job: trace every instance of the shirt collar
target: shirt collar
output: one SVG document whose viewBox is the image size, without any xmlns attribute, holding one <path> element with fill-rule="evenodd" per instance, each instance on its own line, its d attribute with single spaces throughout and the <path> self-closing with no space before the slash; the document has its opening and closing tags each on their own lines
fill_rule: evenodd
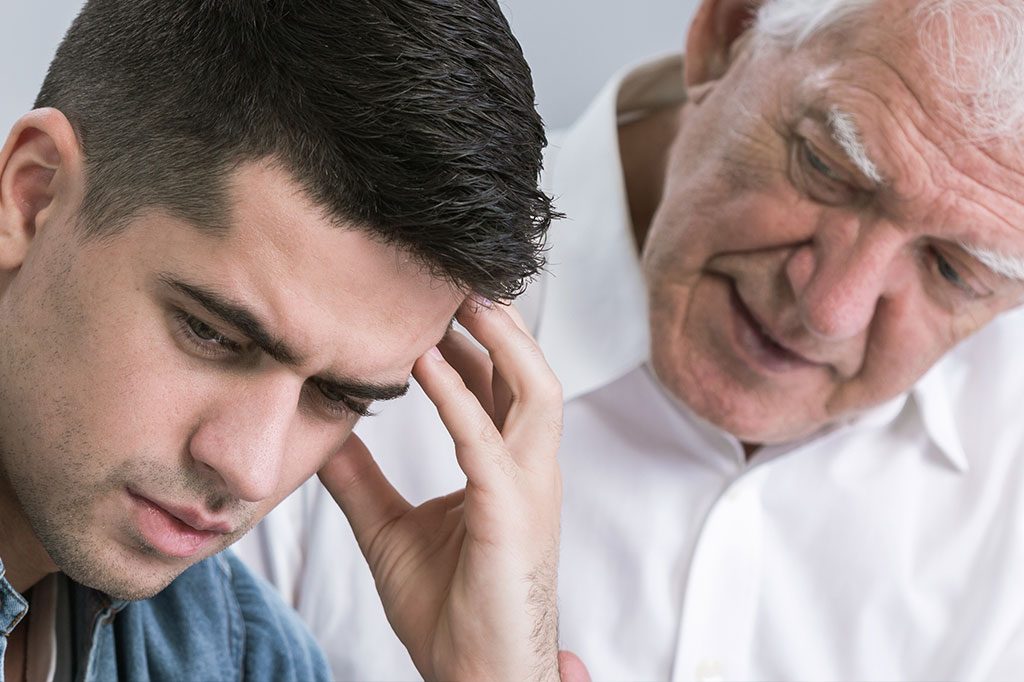
<svg viewBox="0 0 1024 682">
<path fill-rule="evenodd" d="M 634 111 L 684 100 L 681 56 L 675 55 L 618 73 L 606 86 L 578 122 L 548 152 L 545 187 L 567 218 L 556 225 L 557 234 L 547 255 L 549 276 L 545 281 L 536 334 L 553 369 L 560 378 L 567 401 L 617 379 L 643 363 L 650 355 L 646 291 L 633 234 L 618 146 L 618 120 Z"/>
<path fill-rule="evenodd" d="M 650 341 L 646 290 L 633 234 L 619 148 L 618 123 L 636 113 L 685 100 L 682 55 L 674 54 L 619 71 L 608 83 L 579 120 L 560 138 L 556 136 L 546 159 L 545 189 L 554 196 L 557 208 L 568 216 L 553 227 L 557 232 L 548 255 L 548 276 L 544 282 L 535 332 L 552 368 L 562 381 L 566 401 L 614 381 L 648 360 Z M 918 411 L 929 438 L 958 472 L 967 472 L 968 464 L 951 400 L 950 374 L 961 370 L 955 357 L 947 357 L 920 379 L 913 389 L 851 419 L 847 425 L 860 427 L 885 426 L 894 421 L 910 401 Z"/>
<path fill-rule="evenodd" d="M 968 458 L 964 448 L 953 403 L 951 382 L 953 375 L 962 370 L 962 365 L 955 355 L 950 355 L 931 368 L 917 383 L 911 391 L 911 397 L 917 407 L 924 426 L 932 442 L 942 453 L 950 465 L 958 472 L 964 473 L 969 470 Z"/>
<path fill-rule="evenodd" d="M 28 611 L 28 602 L 20 593 L 15 590 L 6 577 L 6 569 L 0 560 L 0 634 L 6 637 L 18 624 Z"/>
</svg>

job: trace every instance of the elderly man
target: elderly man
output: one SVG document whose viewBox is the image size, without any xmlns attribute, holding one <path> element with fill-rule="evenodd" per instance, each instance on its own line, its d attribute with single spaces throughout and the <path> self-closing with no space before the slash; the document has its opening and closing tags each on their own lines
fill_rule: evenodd
<svg viewBox="0 0 1024 682">
<path fill-rule="evenodd" d="M 753 9 L 747 0 L 704 0 L 690 29 L 685 56 L 644 65 L 615 79 L 547 157 L 547 186 L 569 218 L 553 230 L 549 273 L 534 285 L 523 311 L 566 389 L 565 435 L 560 452 L 565 484 L 560 592 L 562 641 L 582 655 L 599 680 L 1016 680 L 1024 671 L 1024 429 L 1017 414 L 1024 399 L 1018 356 L 1021 322 L 1008 316 L 956 346 L 1022 301 L 1024 282 L 1024 7 L 1020 3 L 947 0 L 770 0 Z M 376 618 L 367 580 L 344 546 L 330 543 L 332 518 L 309 489 L 289 514 L 270 519 L 251 554 L 283 585 L 318 634 L 359 638 L 361 663 L 344 651 L 333 655 L 336 673 L 347 680 L 409 678 Z M 458 483 L 439 455 L 418 464 L 408 461 L 391 426 L 402 422 L 406 445 L 442 438 L 409 403 L 367 425 L 365 436 L 398 477 L 426 492 Z M 305 552 L 267 561 L 270 547 L 287 550 L 290 543 Z M 338 565 L 352 574 L 338 583 Z"/>
<path fill-rule="evenodd" d="M 549 199 L 536 187 L 544 139 L 525 62 L 494 2 L 239 0 L 94 0 L 87 3 L 59 48 L 33 111 L 18 120 L 0 154 L 0 680 L 256 680 L 305 682 L 329 677 L 322 655 L 292 611 L 224 549 L 317 471 L 350 521 L 376 577 L 384 605 L 422 675 L 430 679 L 558 679 L 555 587 L 561 485 L 555 461 L 562 401 L 557 382 L 529 337 L 494 299 L 511 297 L 539 266 L 539 241 L 551 217 Z M 389 485 L 350 430 L 374 402 L 404 394 L 413 373 L 452 436 L 468 487 L 436 502 L 413 508 Z M 457 337 L 437 351 L 454 315 L 490 354 L 490 359 Z"/>
</svg>

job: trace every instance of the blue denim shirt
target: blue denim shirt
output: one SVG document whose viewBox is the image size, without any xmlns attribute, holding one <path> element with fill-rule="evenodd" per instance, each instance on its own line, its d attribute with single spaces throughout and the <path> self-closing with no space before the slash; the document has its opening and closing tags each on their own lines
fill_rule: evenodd
<svg viewBox="0 0 1024 682">
<path fill-rule="evenodd" d="M 270 586 L 252 575 L 232 553 L 226 552 L 192 566 L 156 596 L 146 600 L 130 602 L 112 600 L 98 592 L 72 583 L 70 589 L 76 667 L 75 679 L 84 682 L 105 682 L 117 680 L 136 682 L 187 680 L 265 682 L 302 682 L 330 679 L 324 656 L 296 614 L 284 604 Z M 3 682 L 3 659 L 6 652 L 7 637 L 28 610 L 28 602 L 7 582 L 0 562 L 0 661 L 0 682 Z"/>
</svg>

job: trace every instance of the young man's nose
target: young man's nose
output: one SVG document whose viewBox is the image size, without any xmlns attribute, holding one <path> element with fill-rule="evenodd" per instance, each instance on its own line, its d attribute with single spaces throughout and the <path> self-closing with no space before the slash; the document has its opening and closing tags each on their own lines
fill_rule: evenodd
<svg viewBox="0 0 1024 682">
<path fill-rule="evenodd" d="M 892 270 L 903 246 L 897 234 L 884 228 L 862 228 L 853 220 L 846 224 L 830 225 L 821 229 L 828 234 L 816 235 L 815 239 L 797 249 L 790 257 L 786 265 L 786 274 L 793 291 L 800 319 L 809 332 L 825 340 L 840 341 L 858 336 L 870 326 L 879 301 L 889 286 Z"/>
<path fill-rule="evenodd" d="M 289 431 L 296 415 L 300 388 L 296 388 L 293 381 L 279 379 L 260 383 L 258 389 L 225 397 L 206 414 L 191 438 L 190 453 L 195 460 L 208 468 L 221 479 L 226 492 L 241 500 L 252 502 L 261 501 L 271 496 L 279 486 L 283 460 L 286 454 Z"/>
</svg>

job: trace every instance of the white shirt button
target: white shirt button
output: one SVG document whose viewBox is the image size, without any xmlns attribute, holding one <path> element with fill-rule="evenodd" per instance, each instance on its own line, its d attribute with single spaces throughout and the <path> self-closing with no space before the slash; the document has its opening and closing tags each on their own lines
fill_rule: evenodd
<svg viewBox="0 0 1024 682">
<path fill-rule="evenodd" d="M 695 671 L 695 677 L 698 682 L 723 682 L 724 680 L 722 665 L 718 660 L 712 659 L 705 659 L 698 664 Z"/>
</svg>

